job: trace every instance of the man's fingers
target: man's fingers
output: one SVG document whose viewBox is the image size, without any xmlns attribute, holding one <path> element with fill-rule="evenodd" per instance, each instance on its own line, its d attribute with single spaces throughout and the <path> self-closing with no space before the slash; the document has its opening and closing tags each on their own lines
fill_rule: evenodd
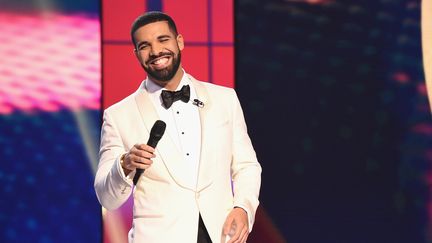
<svg viewBox="0 0 432 243">
<path fill-rule="evenodd" d="M 241 234 L 240 239 L 240 241 L 238 242 L 242 243 L 246 242 L 249 232 L 248 233 L 249 229 L 246 227 L 244 227 Z"/>
<path fill-rule="evenodd" d="M 241 208 L 234 208 L 230 213 L 227 218 L 225 223 L 223 229 L 224 234 L 230 236 L 228 243 L 244 243 L 246 240 L 248 236 L 249 231 L 248 227 L 247 214 L 245 210 Z"/>
<path fill-rule="evenodd" d="M 145 158 L 150 159 L 155 157 L 155 154 L 151 152 L 143 151 L 137 151 L 136 154 L 137 156 Z"/>
<path fill-rule="evenodd" d="M 242 232 L 238 229 L 237 229 L 234 235 L 233 234 L 228 242 L 229 243 L 233 243 L 238 242 L 239 236 L 240 238 L 240 232 Z"/>
<path fill-rule="evenodd" d="M 142 156 L 130 155 L 132 164 L 136 165 L 136 164 L 140 165 L 139 164 L 149 165 L 152 164 L 152 160 L 150 158 L 140 157 Z"/>
<path fill-rule="evenodd" d="M 131 155 L 132 160 L 136 161 L 137 162 L 145 163 L 146 160 L 149 160 L 155 157 L 156 156 L 152 153 L 151 153 L 144 151 L 135 151 L 130 153 Z"/>
<path fill-rule="evenodd" d="M 151 163 L 147 164 L 139 163 L 135 163 L 132 165 L 136 168 L 141 169 L 148 169 L 151 165 Z"/>
<path fill-rule="evenodd" d="M 231 230 L 231 226 L 233 219 L 233 218 L 228 216 L 223 226 L 223 234 L 227 235 L 230 231 Z"/>
<path fill-rule="evenodd" d="M 155 149 L 150 146 L 146 144 L 135 144 L 134 147 L 139 150 L 142 150 L 147 151 L 151 153 L 154 153 Z"/>
<path fill-rule="evenodd" d="M 132 148 L 130 152 L 125 156 L 125 160 L 124 165 L 127 169 L 133 170 L 137 168 L 142 169 L 146 169 L 150 167 L 150 165 L 154 162 L 150 159 L 155 157 L 154 155 L 147 152 L 143 152 L 138 150 L 134 148 Z M 144 157 L 140 155 L 148 156 L 148 158 Z"/>
<path fill-rule="evenodd" d="M 227 242 L 230 243 L 243 243 L 246 241 L 247 237 L 248 229 L 245 224 L 239 223 L 241 224 L 236 225 L 237 226 L 235 230 L 235 234 L 231 237 L 230 241 Z M 237 222 L 235 223 L 237 224 Z"/>
</svg>

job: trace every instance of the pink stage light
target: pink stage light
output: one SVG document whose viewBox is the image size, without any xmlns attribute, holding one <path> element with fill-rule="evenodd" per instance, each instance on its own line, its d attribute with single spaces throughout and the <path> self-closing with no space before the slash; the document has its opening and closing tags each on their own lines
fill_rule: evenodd
<svg viewBox="0 0 432 243">
<path fill-rule="evenodd" d="M 18 110 L 26 112 L 43 111 L 51 112 L 66 109 L 74 110 L 83 108 L 90 109 L 100 109 L 101 79 L 100 68 L 100 26 L 98 18 L 81 15 L 63 15 L 55 13 L 23 14 L 0 12 L 0 114 L 9 114 Z"/>
</svg>

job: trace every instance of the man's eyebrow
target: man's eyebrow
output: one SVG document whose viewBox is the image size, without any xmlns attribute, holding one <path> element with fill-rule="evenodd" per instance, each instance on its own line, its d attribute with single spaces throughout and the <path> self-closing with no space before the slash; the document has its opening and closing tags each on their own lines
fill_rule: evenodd
<svg viewBox="0 0 432 243">
<path fill-rule="evenodd" d="M 171 38 L 171 36 L 169 35 L 162 35 L 157 37 L 159 38 L 157 39 L 167 38 Z"/>
<path fill-rule="evenodd" d="M 160 39 L 158 40 L 165 38 L 172 38 L 172 36 L 168 35 L 161 35 L 156 38 L 158 39 Z M 137 43 L 137 47 L 139 47 L 144 44 L 149 44 L 149 42 L 147 41 L 142 41 Z"/>
<path fill-rule="evenodd" d="M 137 43 L 137 47 L 139 47 L 144 44 L 148 44 L 148 42 L 146 41 L 142 41 Z"/>
</svg>

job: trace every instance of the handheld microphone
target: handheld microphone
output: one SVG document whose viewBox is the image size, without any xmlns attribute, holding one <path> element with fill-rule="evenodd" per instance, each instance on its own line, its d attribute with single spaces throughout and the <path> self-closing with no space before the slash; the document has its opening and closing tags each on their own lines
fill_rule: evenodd
<svg viewBox="0 0 432 243">
<path fill-rule="evenodd" d="M 160 120 L 157 120 L 151 129 L 150 134 L 150 136 L 147 142 L 147 145 L 152 146 L 150 147 L 156 148 L 157 144 L 163 135 L 165 131 L 166 125 L 166 123 Z M 136 185 L 141 175 L 144 171 L 144 169 L 136 169 L 136 173 L 133 179 L 134 186 L 135 185 Z"/>
<path fill-rule="evenodd" d="M 200 108 L 204 107 L 204 103 L 201 101 L 197 99 L 194 99 L 193 101 L 193 105 L 195 105 L 199 107 Z"/>
</svg>

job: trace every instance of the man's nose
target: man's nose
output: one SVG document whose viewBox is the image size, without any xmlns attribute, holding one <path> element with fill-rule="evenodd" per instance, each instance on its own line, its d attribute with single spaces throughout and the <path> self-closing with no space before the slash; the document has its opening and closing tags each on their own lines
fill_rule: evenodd
<svg viewBox="0 0 432 243">
<path fill-rule="evenodd" d="M 153 56 L 157 56 L 162 52 L 163 48 L 161 44 L 154 44 L 151 49 L 151 53 L 149 53 Z"/>
</svg>

